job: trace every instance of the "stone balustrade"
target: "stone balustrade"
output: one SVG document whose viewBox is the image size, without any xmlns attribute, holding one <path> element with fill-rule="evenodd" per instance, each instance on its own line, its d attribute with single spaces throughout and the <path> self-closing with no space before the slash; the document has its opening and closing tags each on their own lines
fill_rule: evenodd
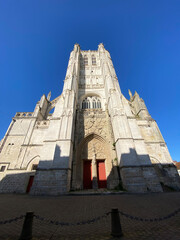
<svg viewBox="0 0 180 240">
<path fill-rule="evenodd" d="M 33 117 L 33 112 L 17 112 L 15 116 L 16 117 L 20 117 L 20 118 L 24 117 L 28 118 L 26 117 Z"/>
</svg>

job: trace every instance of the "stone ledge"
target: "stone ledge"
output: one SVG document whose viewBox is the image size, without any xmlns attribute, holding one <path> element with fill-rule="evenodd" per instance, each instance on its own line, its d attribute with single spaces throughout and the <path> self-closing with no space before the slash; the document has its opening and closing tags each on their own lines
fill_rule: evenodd
<svg viewBox="0 0 180 240">
<path fill-rule="evenodd" d="M 41 168 L 37 168 L 37 171 L 48 171 L 61 170 L 70 170 L 71 172 L 71 169 L 69 168 L 51 168 L 45 169 Z"/>
</svg>

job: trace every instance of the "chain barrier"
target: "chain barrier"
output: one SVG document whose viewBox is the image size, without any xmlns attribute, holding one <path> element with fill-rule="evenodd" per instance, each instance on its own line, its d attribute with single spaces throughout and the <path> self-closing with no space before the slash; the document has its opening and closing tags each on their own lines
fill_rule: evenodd
<svg viewBox="0 0 180 240">
<path fill-rule="evenodd" d="M 74 226 L 81 225 L 90 224 L 98 221 L 102 219 L 107 217 L 111 212 L 108 212 L 103 215 L 89 220 L 88 220 L 75 223 L 72 223 L 62 222 L 50 220 L 43 217 L 41 217 L 38 215 L 34 215 L 35 218 L 41 221 L 45 221 L 44 222 L 56 225 L 65 226 Z"/>
<path fill-rule="evenodd" d="M 34 219 L 35 218 L 40 221 L 43 221 L 50 224 L 64 226 L 73 226 L 89 224 L 96 222 L 104 218 L 108 217 L 108 215 L 112 212 L 108 212 L 103 215 L 95 218 L 84 221 L 79 222 L 75 223 L 62 222 L 58 221 L 50 220 L 45 218 L 38 215 L 34 215 Z M 180 212 L 180 208 L 173 212 L 163 217 L 155 218 L 144 218 L 135 216 L 125 213 L 121 211 L 119 211 L 120 215 L 121 215 L 130 219 L 133 220 L 147 222 L 154 222 L 166 220 L 176 215 Z M 19 220 L 24 218 L 25 216 L 26 215 L 21 215 L 21 216 L 14 218 L 2 221 L 0 221 L 0 225 L 8 224 L 9 223 L 16 222 Z"/>
<path fill-rule="evenodd" d="M 121 215 L 131 219 L 132 220 L 140 221 L 149 222 L 154 222 L 166 220 L 176 215 L 180 212 L 180 208 L 171 213 L 166 216 L 157 218 L 148 218 L 150 219 L 146 218 L 143 218 L 135 216 L 130 215 L 121 211 L 118 212 L 121 214 Z"/>
<path fill-rule="evenodd" d="M 2 225 L 10 223 L 15 222 L 19 220 L 24 218 L 25 216 L 26 215 L 22 215 L 20 216 L 15 218 L 2 221 L 0 221 L 0 225 Z"/>
</svg>

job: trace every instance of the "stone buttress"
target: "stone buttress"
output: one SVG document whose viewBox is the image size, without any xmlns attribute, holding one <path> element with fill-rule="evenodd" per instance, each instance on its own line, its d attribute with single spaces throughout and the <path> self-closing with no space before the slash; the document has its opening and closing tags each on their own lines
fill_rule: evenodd
<svg viewBox="0 0 180 240">
<path fill-rule="evenodd" d="M 43 147 L 41 153 L 41 158 L 36 172 L 35 177 L 31 191 L 31 194 L 49 194 L 56 195 L 64 193 L 70 190 L 71 170 L 72 155 L 74 138 L 74 125 L 76 110 L 77 93 L 78 81 L 78 73 L 79 69 L 78 62 L 80 51 L 79 45 L 75 45 L 70 57 L 65 80 L 64 85 L 63 91 L 60 97 L 55 105 L 55 109 L 52 117 L 50 121 L 48 130 L 46 134 Z"/>
</svg>

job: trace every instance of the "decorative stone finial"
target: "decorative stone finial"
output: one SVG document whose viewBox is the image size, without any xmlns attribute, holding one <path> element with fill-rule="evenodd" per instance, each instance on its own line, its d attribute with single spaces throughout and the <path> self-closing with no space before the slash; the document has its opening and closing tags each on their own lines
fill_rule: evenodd
<svg viewBox="0 0 180 240">
<path fill-rule="evenodd" d="M 98 48 L 104 48 L 104 44 L 102 43 L 101 42 L 98 46 Z"/>
<path fill-rule="evenodd" d="M 139 97 L 139 95 L 135 90 L 135 96 Z"/>
<path fill-rule="evenodd" d="M 80 50 L 80 45 L 77 43 L 75 43 L 74 46 L 74 51 L 78 50 L 79 48 Z"/>
<path fill-rule="evenodd" d="M 129 94 L 130 98 L 131 101 L 132 98 L 132 92 L 128 89 Z"/>
<path fill-rule="evenodd" d="M 47 100 L 50 101 L 51 95 L 51 91 L 50 91 L 47 96 Z"/>
</svg>

